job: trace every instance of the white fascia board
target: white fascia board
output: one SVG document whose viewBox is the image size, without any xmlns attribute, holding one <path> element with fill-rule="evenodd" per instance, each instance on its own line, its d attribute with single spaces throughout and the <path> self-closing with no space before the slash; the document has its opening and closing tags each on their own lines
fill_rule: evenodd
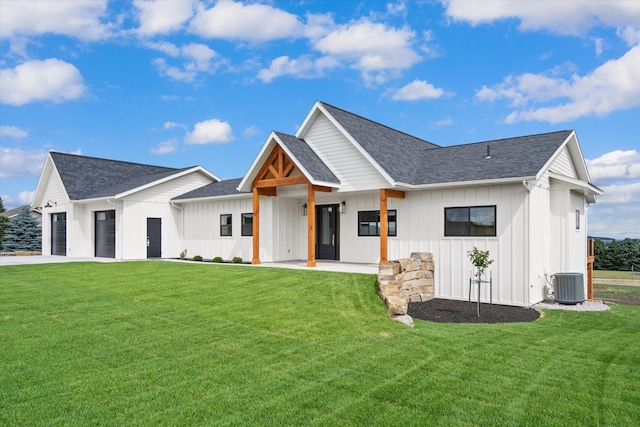
<svg viewBox="0 0 640 427">
<path fill-rule="evenodd" d="M 177 204 L 184 204 L 202 202 L 223 200 L 240 199 L 245 199 L 252 198 L 252 193 L 245 193 L 241 194 L 225 195 L 216 196 L 212 196 L 196 198 L 184 199 L 173 199 L 169 202 Z"/>
<path fill-rule="evenodd" d="M 577 138 L 576 132 L 573 130 L 561 145 L 540 170 L 537 174 L 537 179 L 540 179 L 550 168 L 553 163 L 557 158 L 565 147 L 568 149 L 573 163 L 576 168 L 576 172 L 580 178 L 587 182 L 591 181 L 586 164 L 585 160 L 582 154 Z"/>
<path fill-rule="evenodd" d="M 197 166 L 192 168 L 182 171 L 164 178 L 133 189 L 127 191 L 122 193 L 117 194 L 112 198 L 119 199 L 128 196 L 155 186 L 187 175 L 193 173 L 199 172 L 218 182 L 221 180 L 216 176 L 207 170 L 200 166 Z"/>
<path fill-rule="evenodd" d="M 300 139 L 304 139 L 304 135 L 308 132 L 311 125 L 315 119 L 315 118 L 319 113 L 317 112 L 321 111 L 320 107 L 322 102 L 316 101 L 313 106 L 296 132 L 295 136 Z"/>
<path fill-rule="evenodd" d="M 582 153 L 578 139 L 576 134 L 574 130 L 572 133 L 573 139 L 573 143 L 568 144 L 568 148 L 571 154 L 575 164 L 576 163 L 578 174 L 584 181 L 591 182 L 590 174 L 586 165 L 586 161 Z"/>
<path fill-rule="evenodd" d="M 536 176 L 527 176 L 525 177 L 515 177 L 495 179 L 468 181 L 449 182 L 429 184 L 423 184 L 415 185 L 411 184 L 397 183 L 397 187 L 403 187 L 407 189 L 417 190 L 430 189 L 438 189 L 456 187 L 465 187 L 482 186 L 506 184 L 520 184 L 524 181 L 538 180 Z"/>
<path fill-rule="evenodd" d="M 590 196 L 598 196 L 603 194 L 603 190 L 587 182 L 577 179 L 568 177 L 553 172 L 549 172 L 549 177 L 556 180 L 569 184 L 570 186 L 583 191 L 585 195 Z"/>
<path fill-rule="evenodd" d="M 46 160 L 41 174 L 32 200 L 30 205 L 32 208 L 36 208 L 40 207 L 40 201 L 41 203 L 44 195 L 45 185 L 51 178 L 50 178 L 53 173 L 57 174 L 64 189 L 67 199 L 63 201 L 54 201 L 58 203 L 65 202 L 71 202 L 67 193 L 56 166 L 50 154 L 48 154 L 47 160 Z M 39 203 L 36 203 L 37 200 Z"/>
<path fill-rule="evenodd" d="M 46 160 L 44 165 L 32 200 L 30 205 L 33 209 L 41 204 L 35 202 L 41 200 L 44 192 L 45 175 L 50 175 L 51 171 L 55 169 L 55 165 L 49 152 Z"/>
<path fill-rule="evenodd" d="M 396 184 L 393 179 L 370 155 L 335 119 L 322 105 L 320 102 L 316 102 L 312 110 L 298 132 L 296 133 L 296 137 L 301 138 L 309 130 L 305 128 L 309 125 L 308 121 L 313 117 L 316 110 L 318 110 L 328 118 L 331 122 L 351 143 L 384 178 L 391 186 L 395 186 Z"/>
<path fill-rule="evenodd" d="M 243 191 L 248 192 L 252 191 L 251 184 L 260 169 L 266 160 L 265 154 L 272 149 L 275 144 L 276 136 L 275 132 L 272 131 L 269 135 L 258 154 L 254 159 L 252 163 L 237 188 L 238 191 Z"/>
</svg>

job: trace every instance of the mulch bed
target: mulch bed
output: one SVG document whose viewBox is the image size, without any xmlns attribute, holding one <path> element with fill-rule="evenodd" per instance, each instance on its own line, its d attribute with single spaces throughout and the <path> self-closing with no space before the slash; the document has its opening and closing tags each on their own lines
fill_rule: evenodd
<svg viewBox="0 0 640 427">
<path fill-rule="evenodd" d="M 424 302 L 410 303 L 408 309 L 408 313 L 412 318 L 435 322 L 446 323 L 495 323 L 518 322 L 530 322 L 539 318 L 540 314 L 537 310 L 529 308 L 517 307 L 493 304 L 490 317 L 490 305 L 485 303 L 480 303 L 480 317 L 477 316 L 477 306 L 476 302 L 472 302 L 441 299 L 434 299 Z"/>
</svg>

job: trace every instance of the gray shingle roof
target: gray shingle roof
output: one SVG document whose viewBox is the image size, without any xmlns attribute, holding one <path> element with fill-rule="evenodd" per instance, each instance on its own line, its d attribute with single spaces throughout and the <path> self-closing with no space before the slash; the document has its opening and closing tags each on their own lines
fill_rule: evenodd
<svg viewBox="0 0 640 427">
<path fill-rule="evenodd" d="M 489 141 L 434 149 L 425 151 L 420 158 L 420 167 L 416 169 L 410 183 L 415 185 L 470 181 L 535 176 L 569 136 L 572 131 L 565 130 L 556 132 Z M 487 159 L 487 147 L 490 147 L 490 158 Z"/>
<path fill-rule="evenodd" d="M 204 186 L 181 195 L 174 198 L 171 200 L 182 200 L 213 197 L 220 196 L 225 196 L 241 194 L 247 195 L 251 193 L 242 192 L 238 191 L 237 188 L 243 178 L 237 178 L 235 179 L 230 179 L 208 184 Z"/>
<path fill-rule="evenodd" d="M 442 147 L 382 125 L 325 103 L 321 103 L 325 108 L 344 128 L 396 182 L 417 185 L 535 176 L 573 131 L 567 130 L 556 132 L 446 147 Z M 488 145 L 491 152 L 491 159 L 486 159 Z"/>
<path fill-rule="evenodd" d="M 295 157 L 301 164 L 301 166 L 312 176 L 308 177 L 312 180 L 340 184 L 339 180 L 328 167 L 309 146 L 305 141 L 294 136 L 278 132 L 275 133 L 286 147 Z"/>
<path fill-rule="evenodd" d="M 71 200 L 78 200 L 108 197 L 131 190 L 177 173 L 188 168 L 180 169 L 134 163 L 76 155 L 54 152 L 50 152 L 51 156 L 59 173 L 66 191 Z"/>
<path fill-rule="evenodd" d="M 411 183 L 415 172 L 421 165 L 421 159 L 425 150 L 433 149 L 440 146 L 394 129 L 325 103 L 321 104 L 380 166 L 397 182 Z"/>
</svg>

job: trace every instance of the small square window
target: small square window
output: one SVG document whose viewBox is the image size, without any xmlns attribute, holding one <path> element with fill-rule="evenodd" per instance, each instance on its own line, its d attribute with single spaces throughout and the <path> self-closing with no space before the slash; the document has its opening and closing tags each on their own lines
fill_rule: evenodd
<svg viewBox="0 0 640 427">
<path fill-rule="evenodd" d="M 230 214 L 221 214 L 220 217 L 220 236 L 232 236 L 232 215 Z"/>
<path fill-rule="evenodd" d="M 244 236 L 252 236 L 253 234 L 253 213 L 244 213 L 242 214 L 241 215 L 241 235 Z"/>
</svg>

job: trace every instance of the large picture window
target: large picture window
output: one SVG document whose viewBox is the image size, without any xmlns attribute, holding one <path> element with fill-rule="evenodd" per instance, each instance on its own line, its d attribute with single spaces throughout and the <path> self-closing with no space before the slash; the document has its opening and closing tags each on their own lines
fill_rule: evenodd
<svg viewBox="0 0 640 427">
<path fill-rule="evenodd" d="M 244 213 L 242 214 L 241 215 L 241 235 L 244 236 L 252 236 L 253 234 L 253 213 Z"/>
<path fill-rule="evenodd" d="M 232 236 L 232 214 L 221 214 L 220 217 L 220 236 Z"/>
<path fill-rule="evenodd" d="M 358 211 L 358 236 L 380 236 L 380 211 Z M 397 214 L 396 210 L 388 210 L 388 236 L 397 236 Z"/>
<path fill-rule="evenodd" d="M 475 207 L 459 207 L 445 208 L 445 236 L 496 236 L 496 206 L 479 206 Z"/>
</svg>

